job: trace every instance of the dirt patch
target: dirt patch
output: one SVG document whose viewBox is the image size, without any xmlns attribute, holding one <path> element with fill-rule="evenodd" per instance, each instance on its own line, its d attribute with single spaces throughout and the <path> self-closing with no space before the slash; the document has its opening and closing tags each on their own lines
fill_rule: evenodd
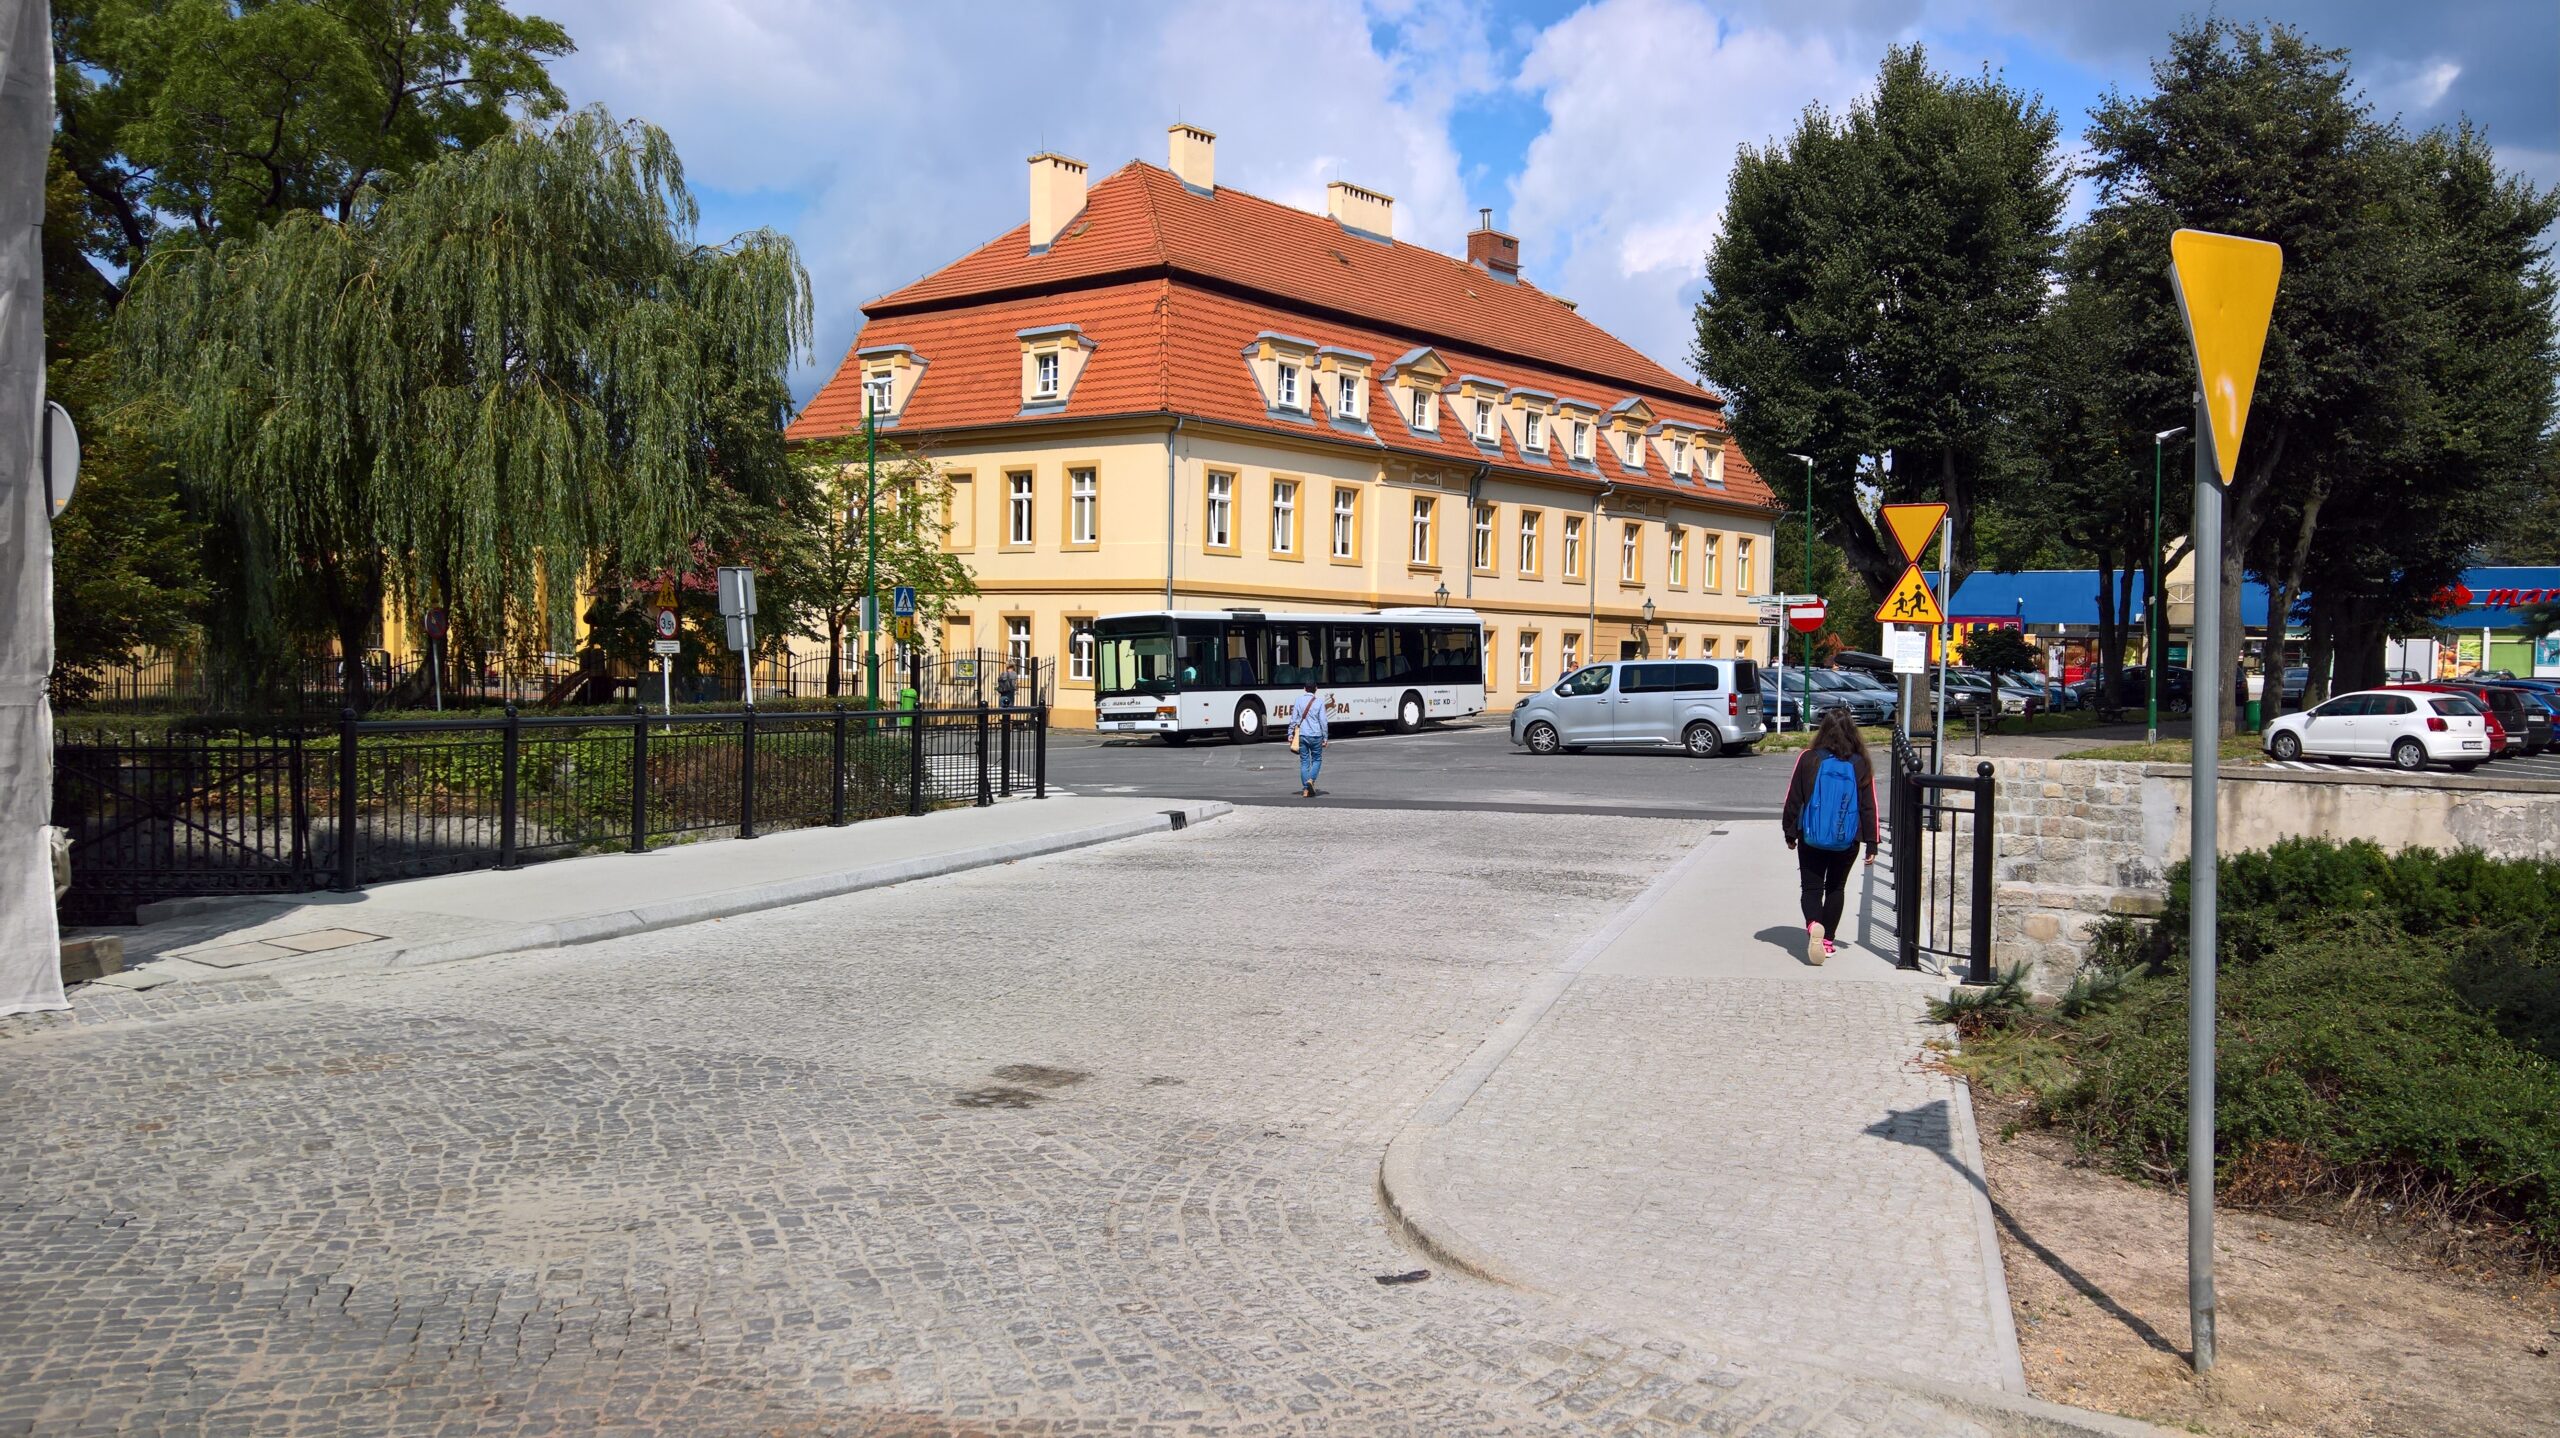
<svg viewBox="0 0 2560 1438">
<path fill-rule="evenodd" d="M 2417 1237 L 2359 1235 L 2328 1226 L 2223 1209 L 2216 1217 L 2219 1361 L 2210 1381 L 2198 1382 L 2187 1368 L 2185 1198 L 2074 1165 L 2065 1140 L 2030 1131 L 1984 1144 L 1986 1167 L 2027 1377 L 2037 1396 L 2229 1438 L 2329 1438 L 2552 1435 L 2560 1425 L 2560 1291 L 2550 1281 L 2456 1275 L 2428 1261 Z M 1986 1104 L 1984 1129 L 1996 1132 L 2005 1116 Z"/>
<path fill-rule="evenodd" d="M 1008 1064 L 992 1070 L 993 1076 L 1013 1084 L 1025 1084 L 1044 1089 L 1063 1088 L 1083 1081 L 1091 1076 L 1083 1071 L 1033 1064 Z"/>
</svg>

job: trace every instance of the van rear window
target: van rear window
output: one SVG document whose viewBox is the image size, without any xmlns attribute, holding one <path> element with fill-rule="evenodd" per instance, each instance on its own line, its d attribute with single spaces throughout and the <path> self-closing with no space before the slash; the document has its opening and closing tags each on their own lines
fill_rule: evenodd
<svg viewBox="0 0 2560 1438">
<path fill-rule="evenodd" d="M 1761 686 L 1756 661 L 1739 659 L 1732 662 L 1732 688 L 1746 692 L 1755 691 Z"/>
</svg>

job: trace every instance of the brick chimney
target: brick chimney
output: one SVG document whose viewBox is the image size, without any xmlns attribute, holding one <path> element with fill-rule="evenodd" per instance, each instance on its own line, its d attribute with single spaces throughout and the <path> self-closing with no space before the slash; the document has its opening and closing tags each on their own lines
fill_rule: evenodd
<svg viewBox="0 0 2560 1438">
<path fill-rule="evenodd" d="M 1044 251 L 1085 206 L 1087 167 L 1083 162 L 1052 152 L 1043 152 L 1029 158 L 1029 247 L 1032 254 Z"/>
<path fill-rule="evenodd" d="M 1202 192 L 1214 191 L 1214 133 L 1186 124 L 1178 124 L 1169 128 L 1169 169 L 1186 186 Z"/>
<path fill-rule="evenodd" d="M 1469 262 L 1492 273 L 1508 278 L 1516 278 L 1520 268 L 1519 247 L 1516 237 L 1492 228 L 1490 208 L 1480 208 L 1480 226 L 1467 236 L 1467 258 Z"/>
<path fill-rule="evenodd" d="M 1392 197 L 1345 182 L 1336 180 L 1327 185 L 1328 214 L 1346 228 L 1380 239 L 1393 239 Z"/>
</svg>

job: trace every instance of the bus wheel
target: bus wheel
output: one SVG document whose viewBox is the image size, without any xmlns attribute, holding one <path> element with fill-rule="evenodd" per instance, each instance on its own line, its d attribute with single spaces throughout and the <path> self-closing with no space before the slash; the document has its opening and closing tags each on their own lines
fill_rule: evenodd
<svg viewBox="0 0 2560 1438">
<path fill-rule="evenodd" d="M 1523 735 L 1525 745 L 1533 754 L 1552 755 L 1559 750 L 1559 734 L 1553 726 L 1542 720 L 1529 725 Z"/>
<path fill-rule="evenodd" d="M 1234 742 L 1241 744 L 1255 743 L 1266 736 L 1266 713 L 1258 700 L 1248 698 L 1238 705 L 1231 729 Z"/>
<path fill-rule="evenodd" d="M 1418 731 L 1422 726 L 1426 712 L 1423 700 L 1417 693 L 1407 692 L 1399 701 L 1396 724 L 1397 732 L 1410 734 Z"/>
</svg>

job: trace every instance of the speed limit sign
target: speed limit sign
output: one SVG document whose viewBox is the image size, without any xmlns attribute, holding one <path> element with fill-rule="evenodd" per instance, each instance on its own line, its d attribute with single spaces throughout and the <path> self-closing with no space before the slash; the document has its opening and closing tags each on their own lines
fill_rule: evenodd
<svg viewBox="0 0 2560 1438">
<path fill-rule="evenodd" d="M 662 607 L 657 612 L 655 625 L 658 637 L 662 639 L 674 639 L 678 631 L 678 617 L 675 609 Z"/>
</svg>

